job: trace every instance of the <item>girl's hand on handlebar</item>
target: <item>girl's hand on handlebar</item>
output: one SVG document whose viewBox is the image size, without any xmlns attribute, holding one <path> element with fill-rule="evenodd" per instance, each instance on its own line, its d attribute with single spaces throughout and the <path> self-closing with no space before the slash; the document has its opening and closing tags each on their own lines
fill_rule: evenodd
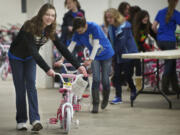
<svg viewBox="0 0 180 135">
<path fill-rule="evenodd" d="M 82 73 L 84 76 L 85 77 L 89 76 L 88 75 L 86 70 L 84 66 L 80 66 L 78 69 L 80 73 Z"/>
<path fill-rule="evenodd" d="M 55 77 L 55 73 L 53 69 L 50 69 L 47 73 L 48 77 L 49 76 Z"/>
</svg>

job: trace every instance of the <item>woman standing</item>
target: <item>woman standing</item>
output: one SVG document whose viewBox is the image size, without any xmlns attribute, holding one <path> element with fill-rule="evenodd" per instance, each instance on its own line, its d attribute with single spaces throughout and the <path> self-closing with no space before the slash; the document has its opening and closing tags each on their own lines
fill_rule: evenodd
<svg viewBox="0 0 180 135">
<path fill-rule="evenodd" d="M 164 8 L 160 10 L 159 11 L 156 16 L 152 27 L 155 32 L 157 32 L 157 35 L 158 47 L 163 50 L 169 50 L 176 49 L 176 41 L 175 32 L 177 24 L 180 25 L 180 12 L 175 9 L 178 2 L 178 0 L 168 0 L 168 7 Z M 165 60 L 165 65 L 164 72 L 162 78 L 162 90 L 167 94 L 169 94 L 169 84 L 171 84 L 173 91 L 178 92 L 179 90 L 178 81 L 176 73 L 176 60 Z M 159 26 L 158 28 L 156 27 Z"/>
<path fill-rule="evenodd" d="M 150 22 L 149 18 L 149 14 L 146 10 L 142 10 L 138 12 L 137 12 L 133 20 L 133 33 L 138 49 L 139 52 L 143 52 L 147 51 L 152 50 L 153 46 L 147 45 L 145 42 L 148 37 L 148 35 L 151 35 L 155 40 L 156 38 L 156 34 L 152 29 L 152 24 Z M 136 75 L 135 79 L 136 85 L 137 90 L 141 90 L 142 86 L 142 82 L 141 65 L 141 61 L 139 60 L 137 60 L 135 64 L 136 68 Z"/>
<path fill-rule="evenodd" d="M 64 3 L 65 7 L 69 10 L 64 14 L 63 21 L 61 29 L 61 34 L 60 41 L 64 43 L 67 46 L 69 46 L 70 43 L 72 38 L 73 33 L 72 29 L 73 31 L 73 22 L 74 18 L 79 17 L 85 17 L 85 13 L 84 10 L 81 9 L 81 6 L 78 0 L 65 0 Z M 74 57 L 75 56 L 81 63 L 82 61 L 82 56 L 79 56 L 79 54 L 82 54 L 84 47 L 85 46 L 76 46 L 73 52 L 72 52 Z M 65 73 L 65 69 L 63 67 L 60 72 L 63 73 Z M 74 70 L 74 67 L 68 67 L 69 70 Z M 67 61 L 64 62 L 67 63 Z"/>
<path fill-rule="evenodd" d="M 70 44 L 73 33 L 72 31 L 73 29 L 73 19 L 76 17 L 84 17 L 85 15 L 85 14 L 84 10 L 82 10 L 79 2 L 77 1 L 79 0 L 65 0 L 64 5 L 66 6 L 69 11 L 66 13 L 65 14 L 63 18 L 62 29 L 61 38 L 60 38 L 62 42 L 68 46 Z"/>
<path fill-rule="evenodd" d="M 27 115 L 26 92 L 27 92 L 28 103 L 30 124 L 32 125 L 32 131 L 40 131 L 43 127 L 40 121 L 40 117 L 38 109 L 38 101 L 37 92 L 35 84 L 36 78 L 36 63 L 45 71 L 48 76 L 55 76 L 55 73 L 53 69 L 51 69 L 38 52 L 41 46 L 43 46 L 50 38 L 54 43 L 55 45 L 62 54 L 77 68 L 86 75 L 86 71 L 84 67 L 80 66 L 77 60 L 76 60 L 62 43 L 60 43 L 55 33 L 56 29 L 56 12 L 54 7 L 50 4 L 44 4 L 40 9 L 37 15 L 31 19 L 25 22 L 17 36 L 12 43 L 9 52 L 9 57 L 10 63 L 12 70 L 13 79 L 15 88 L 16 98 L 16 114 L 17 130 L 27 130 L 26 123 L 28 119 Z"/>
<path fill-rule="evenodd" d="M 136 88 L 133 82 L 132 76 L 133 74 L 133 66 L 134 68 L 133 62 L 135 60 L 122 59 L 122 54 L 129 53 L 134 53 L 138 52 L 134 38 L 132 34 L 131 25 L 128 21 L 126 21 L 124 17 L 115 9 L 113 8 L 109 8 L 111 9 L 106 10 L 104 14 L 104 18 L 105 24 L 108 28 L 108 34 L 113 47 L 115 51 L 115 54 L 113 58 L 114 66 L 113 64 L 114 70 L 114 85 L 116 89 L 116 94 L 115 99 L 110 103 L 115 104 L 117 104 L 122 102 L 122 85 L 124 80 L 127 82 L 131 90 L 131 94 L 130 99 L 133 100 L 135 99 L 136 95 Z"/>
<path fill-rule="evenodd" d="M 149 19 L 150 17 L 149 18 L 149 14 L 146 10 L 142 10 L 138 12 L 137 12 L 133 20 L 133 34 L 135 38 L 135 40 L 137 44 L 139 52 L 143 52 L 148 51 L 146 50 L 150 48 L 146 48 L 145 43 L 146 38 L 147 40 L 149 33 L 155 40 L 156 38 L 156 34 L 152 29 L 152 25 Z"/>
</svg>

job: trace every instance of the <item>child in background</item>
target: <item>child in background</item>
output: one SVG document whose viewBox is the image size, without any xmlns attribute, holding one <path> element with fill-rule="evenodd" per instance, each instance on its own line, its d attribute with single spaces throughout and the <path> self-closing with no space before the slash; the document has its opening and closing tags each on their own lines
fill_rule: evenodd
<svg viewBox="0 0 180 135">
<path fill-rule="evenodd" d="M 78 45 L 84 45 L 89 49 L 90 53 L 90 55 L 89 60 L 85 60 L 84 65 L 87 66 L 91 65 L 93 77 L 92 84 L 92 93 L 93 103 L 92 101 L 93 106 L 92 113 L 98 113 L 99 103 L 99 89 L 100 83 L 102 80 L 103 90 L 102 92 L 103 96 L 103 100 L 101 104 L 101 109 L 105 109 L 107 107 L 109 98 L 110 90 L 109 74 L 111 65 L 112 57 L 114 55 L 114 51 L 111 44 L 99 25 L 93 22 L 86 22 L 85 18 L 82 18 L 78 17 L 74 19 L 73 28 L 74 34 L 71 42 L 68 48 L 71 52 L 72 52 L 75 46 Z M 61 59 L 58 63 L 57 61 L 57 67 L 60 61 L 61 64 L 62 60 Z"/>
<path fill-rule="evenodd" d="M 157 32 L 157 43 L 159 48 L 163 50 L 169 50 L 176 49 L 176 39 L 175 34 L 176 26 L 179 25 L 180 25 L 180 12 L 175 9 L 177 5 L 179 0 L 168 0 L 168 7 L 162 9 L 158 11 L 158 12 L 153 23 L 152 27 L 155 32 Z M 171 84 L 173 91 L 177 92 L 175 93 L 179 92 L 178 79 L 177 80 L 176 67 L 176 60 L 174 59 L 172 60 L 165 60 L 165 66 L 162 78 L 162 92 L 163 90 L 166 94 L 170 94 L 169 87 L 170 83 Z"/>
<path fill-rule="evenodd" d="M 114 72 L 114 79 L 113 83 L 116 89 L 116 95 L 114 99 L 113 99 L 111 103 L 113 104 L 117 104 L 122 102 L 122 84 L 124 80 L 128 83 L 129 87 L 130 87 L 131 93 L 130 99 L 133 100 L 135 99 L 136 95 L 136 88 L 135 86 L 132 78 L 134 65 L 133 66 L 134 61 L 133 63 L 134 60 L 128 59 L 122 59 L 121 55 L 127 53 L 134 53 L 138 52 L 134 38 L 132 34 L 131 24 L 119 13 L 119 11 L 113 8 L 109 8 L 111 9 L 106 10 L 104 14 L 104 18 L 105 24 L 108 28 L 108 35 L 114 49 L 115 53 L 114 58 L 113 56 L 114 66 L 113 64 Z"/>
</svg>

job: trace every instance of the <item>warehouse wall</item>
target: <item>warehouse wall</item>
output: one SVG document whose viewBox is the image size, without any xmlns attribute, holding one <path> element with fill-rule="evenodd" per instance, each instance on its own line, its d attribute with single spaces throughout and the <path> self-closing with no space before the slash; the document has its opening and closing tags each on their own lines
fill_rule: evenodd
<svg viewBox="0 0 180 135">
<path fill-rule="evenodd" d="M 27 0 L 27 13 L 22 13 L 21 8 L 21 0 L 0 0 L 0 26 L 3 25 L 8 26 L 9 22 L 11 24 L 16 24 L 18 23 L 23 24 L 26 19 L 30 19 L 33 16 L 37 14 L 37 12 L 42 5 L 47 2 L 50 2 L 54 4 L 56 8 L 57 12 L 57 23 L 61 24 L 64 14 L 67 10 L 64 6 L 64 0 Z M 82 7 L 85 11 L 87 20 L 89 21 L 93 21 L 99 24 L 103 24 L 103 14 L 104 12 L 107 8 L 112 7 L 117 8 L 119 4 L 123 1 L 127 1 L 128 2 L 132 5 L 138 5 L 143 9 L 145 9 L 150 13 L 151 21 L 153 21 L 156 14 L 158 10 L 167 6 L 167 0 L 79 0 L 80 3 Z M 43 88 L 53 87 L 53 79 L 47 76 L 42 69 L 40 69 L 37 65 L 37 86 Z M 50 41 L 46 46 L 43 46 L 40 50 L 41 55 L 44 57 L 49 65 L 52 65 L 52 57 L 53 59 L 52 52 L 52 45 Z M 180 1 L 177 6 L 177 9 L 180 9 Z"/>
</svg>

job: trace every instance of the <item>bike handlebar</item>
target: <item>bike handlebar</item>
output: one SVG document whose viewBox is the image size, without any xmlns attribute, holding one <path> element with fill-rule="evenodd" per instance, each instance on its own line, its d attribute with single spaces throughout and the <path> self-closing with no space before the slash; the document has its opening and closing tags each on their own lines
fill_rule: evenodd
<svg viewBox="0 0 180 135">
<path fill-rule="evenodd" d="M 72 71 L 67 69 L 67 67 L 73 67 L 72 64 L 68 63 L 62 64 L 64 63 L 60 64 L 64 67 L 65 71 L 69 74 L 73 74 L 78 72 L 78 70 L 74 70 Z"/>
<path fill-rule="evenodd" d="M 64 78 L 69 78 L 73 79 L 72 85 L 73 84 L 75 84 L 77 80 L 81 77 L 85 77 L 84 76 L 83 74 L 65 74 L 55 73 L 55 75 L 59 76 L 62 82 L 65 83 Z"/>
</svg>

